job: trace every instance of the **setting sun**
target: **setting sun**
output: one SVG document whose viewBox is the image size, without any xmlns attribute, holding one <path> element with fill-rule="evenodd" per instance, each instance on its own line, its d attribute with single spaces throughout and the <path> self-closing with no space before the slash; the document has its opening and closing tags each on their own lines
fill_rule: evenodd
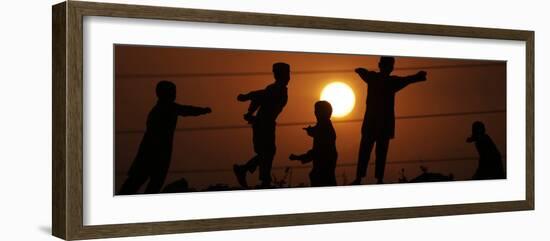
<svg viewBox="0 0 550 241">
<path fill-rule="evenodd" d="M 332 105 L 333 109 L 333 117 L 341 117 L 345 116 L 350 113 L 353 109 L 355 104 L 355 96 L 353 90 L 346 84 L 342 82 L 332 82 L 324 87 L 324 89 L 322 90 L 320 99 L 327 101 Z"/>
</svg>

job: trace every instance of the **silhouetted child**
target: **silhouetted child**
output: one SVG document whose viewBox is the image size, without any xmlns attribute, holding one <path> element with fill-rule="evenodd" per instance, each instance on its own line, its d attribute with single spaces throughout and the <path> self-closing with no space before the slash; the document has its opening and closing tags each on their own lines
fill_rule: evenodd
<svg viewBox="0 0 550 241">
<path fill-rule="evenodd" d="M 479 156 L 479 161 L 477 170 L 473 177 L 474 180 L 491 179 L 501 179 L 505 178 L 505 174 L 500 153 L 490 137 L 486 134 L 484 125 L 481 121 L 477 121 L 472 124 L 472 134 L 467 140 L 468 144 L 474 142 Z"/>
<path fill-rule="evenodd" d="M 246 164 L 242 165 L 234 164 L 233 169 L 239 183 L 243 187 L 247 188 L 246 172 L 253 173 L 259 166 L 261 187 L 271 187 L 271 173 L 272 163 L 276 150 L 275 137 L 276 119 L 286 105 L 288 97 L 287 94 L 287 88 L 290 78 L 290 66 L 285 63 L 275 63 L 272 67 L 275 83 L 271 84 L 264 89 L 255 91 L 245 94 L 241 94 L 236 98 L 239 102 L 250 101 L 248 112 L 244 114 L 244 118 L 248 123 L 252 124 L 254 152 L 257 154 L 249 160 Z M 257 111 L 256 116 L 253 115 Z"/>
<path fill-rule="evenodd" d="M 174 102 L 176 98 L 176 85 L 168 81 L 160 81 L 156 87 L 157 102 L 148 115 L 145 132 L 134 161 L 128 172 L 128 176 L 121 188 L 118 194 L 135 194 L 144 183 L 149 180 L 145 193 L 159 193 L 163 185 L 170 165 L 173 142 L 173 138 L 178 116 L 196 116 L 210 113 L 212 109 L 178 104 Z"/>
<path fill-rule="evenodd" d="M 332 108 L 329 102 L 325 101 L 319 101 L 315 103 L 315 114 L 317 121 L 316 126 L 304 128 L 309 136 L 313 137 L 313 148 L 304 154 L 300 155 L 291 154 L 289 158 L 291 160 L 298 160 L 305 164 L 306 163 L 313 162 L 313 166 L 309 175 L 311 184 L 312 187 L 325 186 L 333 186 L 337 185 L 336 181 L 335 172 L 337 158 L 336 141 L 336 134 L 330 119 L 332 114 Z"/>
<path fill-rule="evenodd" d="M 426 71 L 419 71 L 417 74 L 404 77 L 390 75 L 394 68 L 395 59 L 392 57 L 381 57 L 379 63 L 379 72 L 369 71 L 363 68 L 357 68 L 355 71 L 364 82 L 368 84 L 368 89 L 366 105 L 367 106 L 362 126 L 361 134 L 361 138 L 356 176 L 355 180 L 350 184 L 354 185 L 361 184 L 362 180 L 366 175 L 368 164 L 373 146 L 376 142 L 376 163 L 375 176 L 379 184 L 383 183 L 386 160 L 390 139 L 394 139 L 395 125 L 395 115 L 394 111 L 395 93 L 412 83 L 426 80 Z"/>
</svg>

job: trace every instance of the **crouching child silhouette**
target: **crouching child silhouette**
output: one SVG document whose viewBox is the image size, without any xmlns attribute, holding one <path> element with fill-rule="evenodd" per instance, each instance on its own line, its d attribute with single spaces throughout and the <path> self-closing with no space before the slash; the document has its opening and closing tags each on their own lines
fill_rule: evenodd
<svg viewBox="0 0 550 241">
<path fill-rule="evenodd" d="M 172 151 L 174 131 L 176 127 L 178 116 L 196 116 L 206 114 L 211 112 L 210 108 L 197 107 L 175 103 L 176 95 L 176 85 L 168 81 L 160 81 L 156 87 L 157 102 L 148 115 L 146 125 L 146 129 L 138 150 L 137 154 L 128 172 L 127 178 L 118 193 L 119 195 L 136 194 L 140 187 L 148 180 L 149 181 L 144 193 L 159 193 L 163 185 L 170 165 Z"/>
<path fill-rule="evenodd" d="M 467 140 L 468 143 L 475 143 L 476 148 L 479 155 L 479 161 L 477 170 L 473 177 L 474 180 L 493 179 L 502 179 L 506 176 L 503 168 L 501 154 L 492 140 L 486 133 L 484 123 L 477 121 L 472 124 L 472 134 Z"/>
<path fill-rule="evenodd" d="M 313 148 L 306 153 L 299 155 L 291 154 L 289 158 L 291 160 L 298 160 L 305 164 L 306 163 L 313 162 L 313 166 L 309 175 L 311 184 L 312 187 L 327 186 L 333 186 L 337 185 L 336 181 L 335 172 L 337 158 L 336 141 L 336 134 L 330 119 L 332 114 L 332 108 L 329 102 L 325 101 L 319 101 L 315 103 L 315 114 L 317 121 L 316 125 L 312 127 L 309 126 L 303 129 L 313 138 Z"/>
</svg>

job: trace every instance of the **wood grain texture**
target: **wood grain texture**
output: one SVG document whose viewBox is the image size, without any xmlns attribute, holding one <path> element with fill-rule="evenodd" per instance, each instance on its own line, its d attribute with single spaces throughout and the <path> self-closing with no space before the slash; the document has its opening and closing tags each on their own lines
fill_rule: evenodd
<svg viewBox="0 0 550 241">
<path fill-rule="evenodd" d="M 67 239 L 77 239 L 83 227 L 83 23 L 83 16 L 77 6 L 68 1 L 67 12 L 67 90 L 66 94 L 67 102 L 66 106 L 67 112 L 67 132 L 66 136 L 67 140 L 67 160 L 66 165 L 67 171 L 67 194 L 69 197 L 67 200 L 67 228 Z"/>
<path fill-rule="evenodd" d="M 65 137 L 66 131 L 66 111 L 65 107 L 66 79 L 66 73 L 65 69 L 66 65 L 66 23 L 65 19 L 66 3 L 61 3 L 52 7 L 52 104 L 52 181 L 52 234 L 61 238 L 66 238 L 66 201 L 67 197 L 66 186 L 66 159 L 65 155 L 66 151 L 66 141 Z"/>
<path fill-rule="evenodd" d="M 391 22 L 314 17 L 235 12 L 130 5 L 69 1 L 54 6 L 52 22 L 53 30 L 53 127 L 53 132 L 52 231 L 55 236 L 68 240 L 192 232 L 299 225 L 405 218 L 527 210 L 534 210 L 534 32 L 530 31 Z M 356 31 L 426 35 L 526 41 L 526 49 L 527 124 L 526 131 L 526 199 L 517 201 L 380 209 L 264 216 L 144 223 L 88 226 L 83 226 L 83 46 L 83 16 L 99 16 L 236 24 Z"/>
<path fill-rule="evenodd" d="M 221 23 L 251 25 L 306 28 L 336 30 L 360 31 L 422 35 L 463 37 L 514 40 L 525 40 L 532 31 L 501 29 L 458 26 L 381 21 L 305 16 L 241 12 L 176 8 L 152 6 L 83 2 L 71 1 L 72 5 L 77 7 L 81 10 L 83 15 L 92 16 L 99 16 L 133 18 L 157 19 L 162 20 L 174 20 L 198 22 Z"/>
<path fill-rule="evenodd" d="M 79 234 L 78 238 L 88 239 L 95 238 L 120 237 L 129 236 L 160 234 L 168 234 L 190 232 L 257 228 L 320 224 L 377 220 L 438 216 L 513 211 L 527 210 L 529 207 L 524 201 L 513 201 L 509 202 L 452 205 L 398 208 L 384 209 L 310 213 L 301 214 L 279 215 L 213 219 L 185 221 L 161 222 L 130 224 L 102 225 L 96 226 L 85 226 L 83 230 Z"/>
<path fill-rule="evenodd" d="M 535 136 L 535 112 L 534 114 L 535 106 L 535 95 L 534 84 L 535 62 L 534 64 L 535 56 L 535 32 L 529 32 L 525 40 L 526 44 L 526 161 L 526 201 L 529 205 L 532 211 L 535 207 L 535 164 L 534 160 Z"/>
</svg>

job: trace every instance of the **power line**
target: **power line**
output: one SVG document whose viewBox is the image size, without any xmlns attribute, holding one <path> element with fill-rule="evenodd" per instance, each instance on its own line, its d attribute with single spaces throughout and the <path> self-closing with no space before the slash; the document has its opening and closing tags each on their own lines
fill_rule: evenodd
<svg viewBox="0 0 550 241">
<path fill-rule="evenodd" d="M 246 76 L 257 76 L 272 75 L 272 72 L 262 71 L 260 72 L 230 72 L 208 73 L 186 73 L 164 74 L 120 74 L 116 75 L 116 78 L 143 78 L 147 79 L 151 78 L 158 79 L 185 78 L 214 77 L 223 77 Z M 408 67 L 394 68 L 395 71 L 424 69 L 422 70 L 437 69 L 460 68 L 482 67 L 491 66 L 498 66 L 504 64 L 500 62 L 491 62 L 491 63 L 448 65 L 421 66 L 415 67 Z M 299 71 L 292 71 L 291 74 L 294 75 L 321 74 L 334 73 L 344 73 L 355 74 L 354 69 L 336 69 L 334 70 L 321 70 Z"/>
<path fill-rule="evenodd" d="M 458 116 L 478 115 L 491 114 L 506 113 L 506 109 L 496 109 L 498 110 L 480 111 L 462 112 L 444 113 L 426 114 L 420 115 L 398 116 L 397 115 L 396 120 L 420 119 L 427 118 L 436 118 Z M 174 131 L 178 132 L 199 131 L 225 130 L 236 129 L 241 129 L 250 128 L 250 125 L 219 125 L 221 126 L 198 127 L 178 128 Z M 306 121 L 304 122 L 292 122 L 278 123 L 277 126 L 279 127 L 296 126 L 301 126 L 315 124 L 315 121 Z M 115 134 L 134 134 L 143 133 L 145 130 L 118 130 Z M 364 120 L 361 118 L 359 119 L 337 120 L 332 122 L 336 124 L 361 122 Z"/>
</svg>

